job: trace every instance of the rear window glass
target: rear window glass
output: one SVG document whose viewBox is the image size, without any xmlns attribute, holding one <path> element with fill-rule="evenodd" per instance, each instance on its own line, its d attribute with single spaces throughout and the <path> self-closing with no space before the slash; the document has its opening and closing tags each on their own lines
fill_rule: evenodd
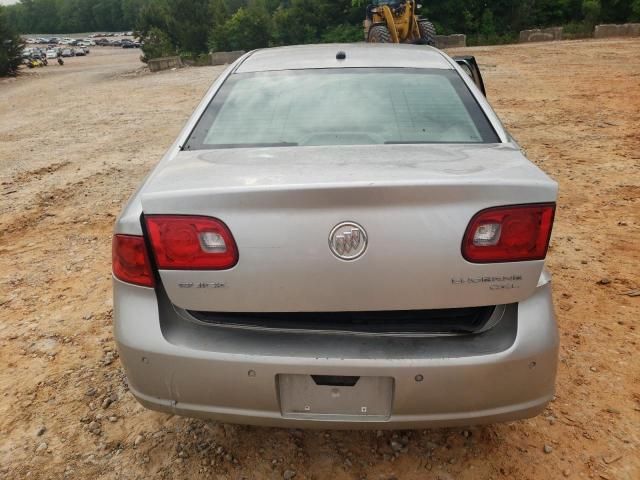
<svg viewBox="0 0 640 480">
<path fill-rule="evenodd" d="M 456 71 L 435 69 L 354 69 L 295 70 L 232 74 L 222 86 L 206 109 L 185 145 L 185 149 L 202 149 L 269 146 L 423 143 L 494 143 L 500 141 L 472 95 Z"/>
</svg>

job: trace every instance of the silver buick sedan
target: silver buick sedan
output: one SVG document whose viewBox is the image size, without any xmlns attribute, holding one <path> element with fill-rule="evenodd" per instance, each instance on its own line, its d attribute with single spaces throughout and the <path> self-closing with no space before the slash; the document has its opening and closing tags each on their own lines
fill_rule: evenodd
<svg viewBox="0 0 640 480">
<path fill-rule="evenodd" d="M 416 428 L 506 421 L 538 415 L 553 396 L 558 352 L 558 332 L 551 299 L 550 274 L 543 268 L 554 218 L 557 184 L 526 159 L 485 99 L 481 75 L 474 57 L 451 58 L 435 48 L 411 45 L 327 44 L 257 50 L 242 56 L 215 81 L 173 145 L 130 200 L 117 220 L 113 240 L 113 280 L 116 341 L 132 394 L 149 409 L 228 422 L 290 427 L 357 428 Z"/>
</svg>

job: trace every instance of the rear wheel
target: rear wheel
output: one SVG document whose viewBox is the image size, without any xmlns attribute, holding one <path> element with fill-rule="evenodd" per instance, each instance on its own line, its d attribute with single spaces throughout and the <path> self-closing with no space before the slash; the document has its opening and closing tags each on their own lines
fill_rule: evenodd
<svg viewBox="0 0 640 480">
<path fill-rule="evenodd" d="M 426 44 L 431 46 L 435 46 L 436 32 L 434 25 L 430 21 L 421 18 L 418 22 L 421 43 Z"/>
<path fill-rule="evenodd" d="M 391 35 L 388 29 L 385 25 L 375 25 L 370 28 L 367 41 L 371 43 L 392 43 Z"/>
</svg>

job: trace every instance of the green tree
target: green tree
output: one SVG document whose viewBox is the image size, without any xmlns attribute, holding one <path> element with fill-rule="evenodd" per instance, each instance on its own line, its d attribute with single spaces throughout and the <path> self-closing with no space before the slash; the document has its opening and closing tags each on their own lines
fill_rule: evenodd
<svg viewBox="0 0 640 480">
<path fill-rule="evenodd" d="M 211 20 L 209 16 L 209 0 L 171 0 L 167 2 L 167 15 L 166 22 L 168 29 L 168 33 L 178 49 L 184 52 L 188 52 L 193 54 L 200 53 L 204 53 L 208 51 L 207 43 L 211 25 Z"/>
<path fill-rule="evenodd" d="M 600 0 L 583 0 L 582 5 L 582 9 L 584 16 L 585 22 L 590 25 L 595 25 L 598 21 L 600 16 L 601 10 L 601 5 Z"/>
<path fill-rule="evenodd" d="M 225 23 L 229 20 L 230 14 L 229 6 L 226 0 L 210 0 L 209 5 L 209 15 L 211 19 L 211 26 L 208 33 L 208 44 L 209 50 L 215 50 L 217 32 L 221 31 Z"/>
<path fill-rule="evenodd" d="M 493 14 L 491 10 L 487 8 L 483 12 L 480 21 L 480 33 L 485 36 L 488 37 L 494 36 L 496 33 Z"/>
<path fill-rule="evenodd" d="M 150 59 L 174 55 L 176 50 L 175 43 L 169 36 L 169 30 L 166 19 L 168 15 L 166 9 L 166 5 L 162 2 L 158 1 L 149 3 L 141 7 L 137 19 L 135 27 L 137 34 L 144 43 L 142 49 L 143 53 L 141 60 L 146 62 Z"/>
<path fill-rule="evenodd" d="M 362 25 L 351 25 L 345 23 L 328 28 L 322 35 L 321 42 L 326 43 L 348 43 L 362 41 L 364 38 L 364 31 Z"/>
<path fill-rule="evenodd" d="M 128 25 L 128 28 L 133 28 L 136 23 L 139 13 L 143 6 L 143 2 L 140 0 L 121 0 L 122 22 L 124 25 Z"/>
<path fill-rule="evenodd" d="M 230 13 L 228 3 L 224 0 L 210 0 L 209 5 L 209 15 L 212 22 L 212 28 L 218 27 L 225 23 L 229 19 Z"/>
<path fill-rule="evenodd" d="M 156 27 L 152 27 L 147 33 L 144 45 L 142 49 L 143 53 L 141 60 L 146 63 L 150 59 L 168 56 L 172 56 L 176 54 L 176 49 L 165 32 Z"/>
<path fill-rule="evenodd" d="M 6 7 L 6 17 L 13 28 L 21 33 L 42 34 L 129 30 L 135 27 L 145 40 L 153 28 L 164 33 L 161 39 L 156 30 L 151 43 L 162 45 L 161 51 L 169 43 L 174 51 L 193 54 L 204 53 L 211 47 L 218 49 L 239 48 L 245 49 L 261 46 L 337 41 L 361 41 L 365 7 L 372 0 L 19 0 L 19 3 Z M 501 42 L 514 38 L 518 31 L 527 28 L 568 25 L 575 31 L 590 32 L 596 22 L 619 23 L 640 19 L 640 0 L 433 0 L 424 2 L 420 12 L 434 22 L 439 33 L 467 33 L 471 42 L 480 41 Z"/>
<path fill-rule="evenodd" d="M 22 50 L 24 46 L 20 38 L 14 29 L 9 24 L 5 8 L 0 5 L 0 76 L 13 76 L 17 74 L 21 59 Z"/>
<path fill-rule="evenodd" d="M 159 1 L 157 2 L 152 2 L 145 5 L 141 8 L 138 14 L 135 26 L 136 31 L 138 32 L 142 39 L 146 41 L 147 36 L 149 36 L 152 29 L 156 28 L 163 31 L 168 35 L 168 29 L 167 20 L 168 14 L 166 10 L 166 6 L 164 2 Z"/>
<path fill-rule="evenodd" d="M 83 12 L 79 1 L 66 1 L 60 3 L 57 10 L 57 26 L 55 30 L 51 31 L 51 33 L 67 32 L 79 32 L 85 25 L 84 11 Z"/>
<path fill-rule="evenodd" d="M 281 7 L 274 12 L 273 17 L 273 40 L 276 45 L 283 45 L 311 43 L 317 39 L 317 31 L 315 27 L 298 18 L 299 14 L 299 9 L 295 7 L 285 8 Z"/>
<path fill-rule="evenodd" d="M 271 18 L 267 11 L 262 8 L 256 7 L 252 7 L 246 8 L 242 7 L 223 24 L 219 27 L 214 29 L 211 39 L 210 46 L 212 51 L 251 50 L 257 48 L 268 47 L 271 34 Z"/>
<path fill-rule="evenodd" d="M 344 23 L 347 19 L 351 25 L 361 25 L 364 18 L 365 9 L 353 5 L 351 0 L 291 0 L 287 6 L 280 6 L 273 15 L 274 26 L 273 39 L 275 44 L 280 45 L 313 43 L 321 40 L 323 35 L 327 30 Z"/>
<path fill-rule="evenodd" d="M 636 21 L 640 21 L 640 0 L 633 0 L 631 7 L 632 14 L 630 19 Z"/>
</svg>

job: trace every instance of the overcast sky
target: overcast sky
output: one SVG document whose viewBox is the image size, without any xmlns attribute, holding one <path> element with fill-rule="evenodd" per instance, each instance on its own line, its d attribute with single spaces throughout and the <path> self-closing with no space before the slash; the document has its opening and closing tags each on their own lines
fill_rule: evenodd
<svg viewBox="0 0 640 480">
<path fill-rule="evenodd" d="M 0 0 L 0 5 L 7 5 L 15 3 L 17 3 L 18 0 Z"/>
</svg>

